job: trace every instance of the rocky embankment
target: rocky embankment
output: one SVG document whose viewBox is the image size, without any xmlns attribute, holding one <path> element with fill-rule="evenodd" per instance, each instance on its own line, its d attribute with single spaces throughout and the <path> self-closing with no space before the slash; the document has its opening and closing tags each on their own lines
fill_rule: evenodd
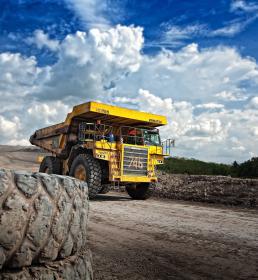
<svg viewBox="0 0 258 280">
<path fill-rule="evenodd" d="M 237 205 L 247 207 L 254 207 L 258 208 L 258 179 L 241 179 L 224 176 L 187 175 L 174 175 L 163 172 L 158 173 L 159 180 L 153 196 L 158 197 L 183 200 L 195 201 L 233 205 Z"/>
</svg>

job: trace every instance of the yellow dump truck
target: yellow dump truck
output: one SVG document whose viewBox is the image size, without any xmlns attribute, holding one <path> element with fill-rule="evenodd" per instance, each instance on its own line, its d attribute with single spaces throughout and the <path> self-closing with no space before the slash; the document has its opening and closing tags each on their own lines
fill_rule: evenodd
<svg viewBox="0 0 258 280">
<path fill-rule="evenodd" d="M 156 165 L 163 164 L 164 158 L 167 154 L 168 147 L 164 148 L 162 145 L 157 127 L 166 125 L 167 121 L 166 117 L 96 102 L 88 102 L 74 107 L 71 113 L 68 114 L 66 120 L 62 123 L 37 130 L 30 138 L 30 142 L 34 145 L 39 146 L 53 155 L 44 157 L 41 163 L 39 172 L 68 175 L 88 182 L 89 194 L 91 198 L 95 196 L 99 193 L 106 193 L 111 185 L 121 185 L 125 186 L 128 193 L 133 199 L 145 199 L 150 197 L 157 178 L 155 172 Z"/>
</svg>

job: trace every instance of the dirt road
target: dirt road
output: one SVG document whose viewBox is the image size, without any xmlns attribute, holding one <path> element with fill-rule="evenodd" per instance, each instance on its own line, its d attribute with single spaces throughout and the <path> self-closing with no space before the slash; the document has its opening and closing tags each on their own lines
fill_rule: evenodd
<svg viewBox="0 0 258 280">
<path fill-rule="evenodd" d="M 113 194 L 102 196 L 91 202 L 90 227 L 90 241 L 94 256 L 96 279 L 203 279 L 258 279 L 258 213 L 254 211 L 210 206 L 201 204 L 159 200 L 133 201 L 123 194 Z"/>
<path fill-rule="evenodd" d="M 144 279 L 152 280 L 167 279 L 258 279 L 258 211 L 194 203 L 181 202 L 169 200 L 161 200 L 133 201 L 124 194 L 118 193 L 100 196 L 91 202 L 90 227 L 90 246 L 93 252 L 95 276 L 95 280 L 135 279 L 139 280 Z M 0 167 L 31 170 L 37 170 L 36 157 L 37 151 L 27 151 L 20 148 L 6 148 L 0 147 Z"/>
</svg>

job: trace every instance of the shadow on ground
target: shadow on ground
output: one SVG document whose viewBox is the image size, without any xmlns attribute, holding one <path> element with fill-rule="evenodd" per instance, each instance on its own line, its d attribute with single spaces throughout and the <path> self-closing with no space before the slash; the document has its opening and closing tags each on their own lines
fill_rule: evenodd
<svg viewBox="0 0 258 280">
<path fill-rule="evenodd" d="M 110 195 L 104 194 L 106 195 L 98 195 L 93 199 L 91 200 L 96 201 L 104 201 L 102 202 L 109 201 L 134 201 L 131 198 L 122 194 L 120 195 Z"/>
</svg>

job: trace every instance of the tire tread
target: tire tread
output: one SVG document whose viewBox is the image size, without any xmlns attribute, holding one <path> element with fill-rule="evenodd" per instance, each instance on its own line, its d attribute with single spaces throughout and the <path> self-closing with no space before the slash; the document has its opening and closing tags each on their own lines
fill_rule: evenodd
<svg viewBox="0 0 258 280">
<path fill-rule="evenodd" d="M 92 255 L 90 250 L 86 250 L 76 255 L 67 257 L 66 259 L 62 260 L 55 261 L 44 265 L 36 265 L 29 267 L 24 268 L 15 270 L 10 270 L 6 269 L 0 272 L 0 280 L 36 280 L 34 279 L 43 280 L 52 280 L 56 279 L 71 280 L 85 279 L 86 280 L 93 280 Z"/>
<path fill-rule="evenodd" d="M 71 253 L 75 253 L 82 249 L 86 244 L 86 237 L 88 210 L 88 197 L 87 184 L 72 178 L 58 175 L 49 175 L 41 173 L 25 173 L 12 171 L 0 170 L 0 184 L 9 185 L 4 190 L 0 198 L 0 269 L 3 267 L 10 267 L 17 268 L 30 265 L 36 263 L 42 263 L 69 256 Z M 46 186 L 55 186 L 55 191 L 50 192 Z M 69 242 L 73 249 L 67 249 Z M 18 187 L 20 181 L 22 186 Z"/>
</svg>

